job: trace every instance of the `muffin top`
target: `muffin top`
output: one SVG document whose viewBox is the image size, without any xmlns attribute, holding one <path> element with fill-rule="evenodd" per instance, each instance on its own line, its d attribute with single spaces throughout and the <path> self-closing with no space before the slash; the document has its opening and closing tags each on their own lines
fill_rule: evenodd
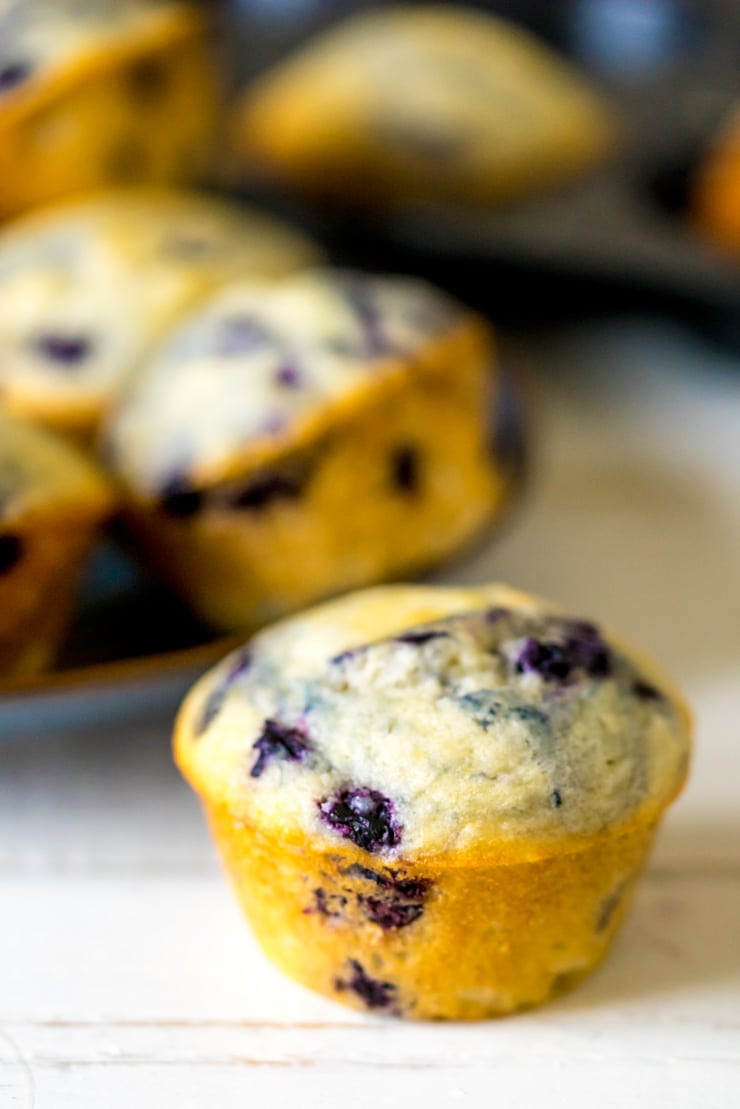
<svg viewBox="0 0 740 1109">
<path fill-rule="evenodd" d="M 459 370 L 464 358 L 490 359 L 490 340 L 483 324 L 444 295 L 417 280 L 373 277 L 341 271 L 310 270 L 267 287 L 241 282 L 220 291 L 207 305 L 201 306 L 177 329 L 127 389 L 106 430 L 103 443 L 112 468 L 142 497 L 157 497 L 175 489 L 192 488 L 229 477 L 301 443 L 336 412 L 360 402 L 370 391 L 400 375 L 437 362 L 446 350 L 450 369 Z"/>
<path fill-rule="evenodd" d="M 320 850 L 356 849 L 362 854 L 404 859 L 480 853 L 506 860 L 530 858 L 575 846 L 585 838 L 636 820 L 652 820 L 678 791 L 685 777 L 690 741 L 688 712 L 653 668 L 639 662 L 592 623 L 561 614 L 549 604 L 502 586 L 451 588 L 392 586 L 362 591 L 272 626 L 199 682 L 185 703 L 177 729 L 177 758 L 186 775 L 211 804 L 223 804 L 237 817 L 288 840 L 306 839 Z"/>
<path fill-rule="evenodd" d="M 387 193 L 386 200 L 443 197 L 462 200 L 503 197 L 565 176 L 604 153 L 615 129 L 611 112 L 585 79 L 528 31 L 481 11 L 444 5 L 388 6 L 354 15 L 317 37 L 245 89 L 235 122 L 235 142 L 248 160 L 278 170 L 298 183 L 344 199 L 350 184 L 360 188 L 363 204 L 376 192 Z"/>
<path fill-rule="evenodd" d="M 0 531 L 19 522 L 27 524 L 36 516 L 46 517 L 51 513 L 73 518 L 77 516 L 103 516 L 113 507 L 113 496 L 107 482 L 91 462 L 78 449 L 52 433 L 0 413 Z"/>
<path fill-rule="evenodd" d="M 176 0 L 0 0 L 0 119 L 4 109 L 19 110 L 29 106 L 65 72 L 68 77 L 84 63 L 89 66 L 98 57 L 104 64 L 111 52 L 122 52 L 132 45 L 143 46 L 166 33 L 169 39 L 176 32 L 191 32 L 199 26 L 196 6 Z"/>
<path fill-rule="evenodd" d="M 182 191 L 144 188 L 115 190 L 52 208 L 16 222 L 0 236 L 0 390 L 6 407 L 52 425 L 85 428 L 96 420 L 123 379 L 132 372 L 158 334 L 196 299 L 237 274 L 272 278 L 316 260 L 316 251 L 306 239 L 269 217 L 208 196 Z"/>
</svg>

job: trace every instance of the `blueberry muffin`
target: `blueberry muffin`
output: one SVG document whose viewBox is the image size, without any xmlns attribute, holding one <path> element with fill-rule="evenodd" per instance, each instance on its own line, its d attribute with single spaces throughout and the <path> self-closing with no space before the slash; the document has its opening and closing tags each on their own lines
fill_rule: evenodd
<svg viewBox="0 0 740 1109">
<path fill-rule="evenodd" d="M 198 5 L 171 0 L 0 0 L 0 214 L 13 214 L 77 191 L 111 183 L 188 181 L 200 176 L 210 155 L 218 98 Z"/>
<path fill-rule="evenodd" d="M 168 326 L 194 302 L 236 275 L 279 276 L 317 259 L 316 250 L 301 236 L 271 218 L 208 196 L 183 191 L 136 188 L 108 191 L 24 217 L 0 235 L 0 401 L 6 409 L 64 431 L 89 437 L 120 386 Z"/>
<path fill-rule="evenodd" d="M 113 508 L 112 490 L 93 465 L 74 448 L 51 433 L 0 414 L 0 676 L 24 676 L 44 668 L 50 661 L 67 624 L 79 573 L 100 526 Z"/>
<path fill-rule="evenodd" d="M 497 1015 L 542 1002 L 580 980 L 603 958 L 625 914 L 661 814 L 683 785 L 690 749 L 688 710 L 655 669 L 588 622 L 566 616 L 550 605 L 500 585 L 469 589 L 393 586 L 359 592 L 276 624 L 199 681 L 180 712 L 176 728 L 176 758 L 185 776 L 201 796 L 237 894 L 264 950 L 281 968 L 304 984 L 354 1007 L 414 1019 L 472 1019 Z"/>
<path fill-rule="evenodd" d="M 237 107 L 232 133 L 236 157 L 244 167 L 324 198 L 359 205 L 421 201 L 486 204 L 559 183 L 591 166 L 609 150 L 615 128 L 608 108 L 583 80 L 530 33 L 482 12 L 439 5 L 360 13 L 334 28 L 246 88 Z"/>
<path fill-rule="evenodd" d="M 467 541 L 503 504 L 512 476 L 498 436 L 502 381 L 490 332 L 484 321 L 430 287 L 411 279 L 373 277 L 340 271 L 314 269 L 269 286 L 237 284 L 223 290 L 176 332 L 125 391 L 103 433 L 103 456 L 122 486 L 131 522 L 147 554 L 205 620 L 224 629 L 252 628 L 321 597 L 428 567 Z"/>
<path fill-rule="evenodd" d="M 703 234 L 716 245 L 740 258 L 740 108 L 737 108 L 725 122 L 698 174 L 694 189 L 693 204 L 695 220 Z"/>
</svg>

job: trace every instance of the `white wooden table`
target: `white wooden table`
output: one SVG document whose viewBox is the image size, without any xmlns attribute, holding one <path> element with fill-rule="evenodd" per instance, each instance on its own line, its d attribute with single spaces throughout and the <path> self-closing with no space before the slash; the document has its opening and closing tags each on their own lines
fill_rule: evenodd
<svg viewBox="0 0 740 1109">
<path fill-rule="evenodd" d="M 262 961 L 221 877 L 194 800 L 170 766 L 166 720 L 0 745 L 0 1105 L 61 1109 L 340 1106 L 344 1109 L 462 1106 L 734 1109 L 740 1105 L 740 364 L 678 329 L 635 321 L 563 334 L 531 348 L 537 374 L 540 445 L 529 503 L 502 541 L 455 570 L 466 579 L 498 578 L 560 598 L 575 611 L 601 617 L 656 653 L 688 691 L 698 714 L 698 751 L 690 788 L 668 820 L 632 917 L 608 964 L 575 993 L 538 1012 L 474 1026 L 404 1025 L 363 1018 L 297 988 Z"/>
</svg>

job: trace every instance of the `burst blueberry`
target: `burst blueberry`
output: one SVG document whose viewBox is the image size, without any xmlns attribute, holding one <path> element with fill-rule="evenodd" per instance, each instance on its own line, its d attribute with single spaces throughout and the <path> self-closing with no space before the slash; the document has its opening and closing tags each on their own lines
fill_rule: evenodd
<svg viewBox="0 0 740 1109">
<path fill-rule="evenodd" d="M 361 998 L 369 1009 L 388 1009 L 395 1004 L 397 989 L 392 983 L 372 978 L 365 971 L 363 967 L 357 960 L 351 959 L 348 964 L 352 975 L 346 980 L 337 980 L 336 985 L 338 990 L 348 989 Z"/>
<path fill-rule="evenodd" d="M 564 681 L 571 674 L 571 662 L 563 645 L 552 641 L 541 641 L 529 636 L 524 642 L 517 655 L 515 662 L 515 668 L 518 673 L 531 673 L 536 674 L 546 680 Z"/>
<path fill-rule="evenodd" d="M 92 352 L 92 343 L 88 336 L 80 334 L 64 334 L 52 332 L 40 335 L 34 342 L 35 349 L 47 360 L 55 363 L 66 368 L 75 368 L 87 360 Z"/>
<path fill-rule="evenodd" d="M 230 498 L 231 505 L 236 509 L 257 510 L 263 509 L 278 501 L 295 499 L 300 495 L 303 485 L 303 479 L 296 473 L 283 473 L 276 472 L 264 474 L 254 478 Z"/>
<path fill-rule="evenodd" d="M 384 899 L 372 897 L 368 897 L 361 900 L 362 907 L 367 918 L 387 931 L 400 929 L 410 926 L 423 915 L 424 907 L 422 903 L 405 902 L 392 899 Z"/>
<path fill-rule="evenodd" d="M 366 787 L 354 788 L 344 787 L 333 796 L 317 802 L 321 819 L 343 837 L 349 839 L 362 849 L 371 853 L 396 847 L 400 843 L 402 830 L 396 821 L 392 801 L 379 792 Z"/>
<path fill-rule="evenodd" d="M 307 736 L 300 729 L 284 725 L 275 720 L 269 719 L 264 722 L 261 734 L 252 747 L 258 752 L 258 756 L 250 772 L 251 777 L 259 778 L 272 760 L 300 762 L 305 758 L 311 748 Z"/>
</svg>

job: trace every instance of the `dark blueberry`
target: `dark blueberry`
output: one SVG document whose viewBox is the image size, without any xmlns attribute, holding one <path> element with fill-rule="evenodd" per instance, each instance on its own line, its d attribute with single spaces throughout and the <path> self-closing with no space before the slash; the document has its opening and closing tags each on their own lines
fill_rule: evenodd
<svg viewBox="0 0 740 1109">
<path fill-rule="evenodd" d="M 449 638 L 449 633 L 444 631 L 433 631 L 423 632 L 409 632 L 396 637 L 396 642 L 407 644 L 413 646 L 421 646 L 431 641 L 442 638 Z"/>
<path fill-rule="evenodd" d="M 0 65 L 0 94 L 14 89 L 28 79 L 31 73 L 31 67 L 29 63 L 22 61 L 12 61 Z"/>
<path fill-rule="evenodd" d="M 151 57 L 140 59 L 128 68 L 124 75 L 126 86 L 132 96 L 143 104 L 148 105 L 155 102 L 163 96 L 169 83 L 169 73 L 167 68 L 160 59 Z"/>
<path fill-rule="evenodd" d="M 515 666 L 518 673 L 535 673 L 547 680 L 565 680 L 571 672 L 571 662 L 563 646 L 553 642 L 542 641 L 529 637 L 524 642 L 516 659 Z"/>
<path fill-rule="evenodd" d="M 632 685 L 632 692 L 639 698 L 643 700 L 662 700 L 663 696 L 659 690 L 651 684 L 641 680 L 635 680 Z"/>
<path fill-rule="evenodd" d="M 278 385 L 290 389 L 300 388 L 301 384 L 301 376 L 300 372 L 295 366 L 287 364 L 281 367 L 276 373 L 275 378 Z"/>
<path fill-rule="evenodd" d="M 342 916 L 342 911 L 346 906 L 347 902 L 347 898 L 341 895 L 327 895 L 323 889 L 318 888 L 314 890 L 314 905 L 312 909 L 306 910 L 306 912 L 316 912 L 324 916 L 331 918 L 338 918 Z"/>
<path fill-rule="evenodd" d="M 360 899 L 367 919 L 379 925 L 385 930 L 397 930 L 411 925 L 423 915 L 424 907 L 421 903 L 407 903 L 391 899 L 383 899 L 370 897 Z"/>
<path fill-rule="evenodd" d="M 284 761 L 302 761 L 310 749 L 310 745 L 306 736 L 302 731 L 282 724 L 277 721 L 269 719 L 264 722 L 262 731 L 252 748 L 258 752 L 258 757 L 250 772 L 251 777 L 256 778 L 260 777 L 269 762 L 274 758 Z"/>
<path fill-rule="evenodd" d="M 24 550 L 24 545 L 22 539 L 16 535 L 12 534 L 0 535 L 0 574 L 4 574 L 10 571 L 15 567 L 22 557 Z"/>
<path fill-rule="evenodd" d="M 211 692 L 204 705 L 202 714 L 195 731 L 196 736 L 202 735 L 219 714 L 225 702 L 228 691 L 234 680 L 248 671 L 251 664 L 251 653 L 245 648 L 236 656 L 236 660 L 221 684 Z"/>
<path fill-rule="evenodd" d="M 53 333 L 48 333 L 39 336 L 34 342 L 35 349 L 45 358 L 66 367 L 76 367 L 86 360 L 92 352 L 93 345 L 89 337 L 82 335 L 65 335 Z"/>
<path fill-rule="evenodd" d="M 586 670 L 588 674 L 594 677 L 607 677 L 611 671 L 611 653 L 608 646 L 601 637 L 599 629 L 594 625 L 588 622 L 571 620 L 566 622 L 567 636 L 565 646 L 572 665 Z"/>
<path fill-rule="evenodd" d="M 391 983 L 371 978 L 357 960 L 351 959 L 348 964 L 352 974 L 348 980 L 337 980 L 336 985 L 338 990 L 346 989 L 350 990 L 363 1000 L 369 1009 L 388 1009 L 394 1004 L 396 995 L 396 987 Z"/>
<path fill-rule="evenodd" d="M 563 803 L 562 798 L 560 791 L 556 789 L 552 791 L 550 799 L 553 807 L 557 808 L 561 807 Z"/>
<path fill-rule="evenodd" d="M 421 900 L 425 899 L 432 885 L 431 879 L 423 878 L 414 878 L 406 879 L 398 877 L 398 873 L 389 869 L 388 873 L 390 876 L 388 880 L 392 888 L 402 896 L 409 899 Z"/>
<path fill-rule="evenodd" d="M 410 446 L 404 446 L 393 452 L 390 459 L 391 469 L 391 479 L 394 486 L 407 493 L 413 493 L 418 490 L 419 480 L 419 455 L 417 450 Z"/>
<path fill-rule="evenodd" d="M 173 478 L 162 491 L 160 502 L 160 510 L 170 517 L 185 518 L 193 516 L 199 512 L 203 503 L 203 495 L 201 491 L 194 489 L 184 478 Z"/>
<path fill-rule="evenodd" d="M 270 342 L 270 334 L 263 324 L 251 316 L 235 316 L 222 321 L 217 342 L 217 350 L 218 354 L 226 357 L 244 354 L 263 347 Z"/>
<path fill-rule="evenodd" d="M 295 499 L 300 495 L 303 485 L 302 479 L 296 474 L 274 472 L 264 474 L 255 478 L 230 498 L 230 504 L 237 509 L 258 510 L 266 507 L 275 501 Z"/>
<path fill-rule="evenodd" d="M 395 820 L 392 802 L 377 791 L 365 787 L 355 788 L 342 788 L 336 794 L 317 803 L 323 821 L 364 850 L 371 852 L 395 847 L 400 843 L 402 829 Z"/>
</svg>

